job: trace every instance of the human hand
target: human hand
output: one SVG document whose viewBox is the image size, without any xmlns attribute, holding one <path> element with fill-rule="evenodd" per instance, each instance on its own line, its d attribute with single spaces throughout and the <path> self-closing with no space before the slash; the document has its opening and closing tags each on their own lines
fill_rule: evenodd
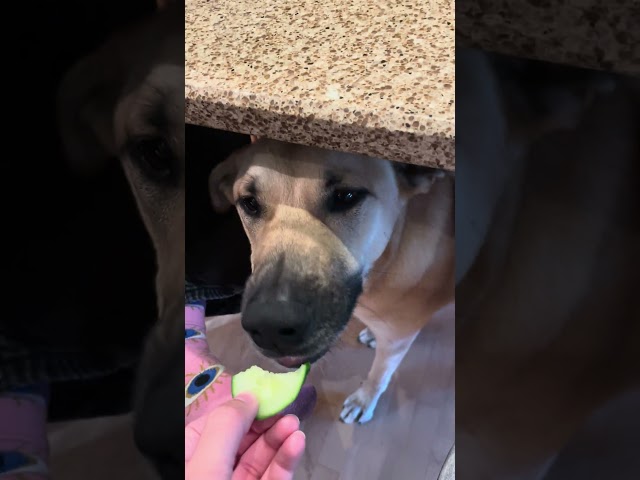
<svg viewBox="0 0 640 480">
<path fill-rule="evenodd" d="M 185 430 L 185 480 L 291 480 L 297 465 L 305 449 L 305 435 L 299 428 L 299 419 L 293 415 L 253 422 L 259 406 L 255 397 L 249 394 L 243 394 L 219 406 L 209 414 L 202 417 L 189 424 Z"/>
</svg>

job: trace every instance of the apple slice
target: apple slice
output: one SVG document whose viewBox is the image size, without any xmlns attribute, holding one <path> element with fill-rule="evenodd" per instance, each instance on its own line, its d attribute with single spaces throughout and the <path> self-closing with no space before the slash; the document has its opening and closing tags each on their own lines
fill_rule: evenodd
<svg viewBox="0 0 640 480">
<path fill-rule="evenodd" d="M 296 400 L 301 390 L 310 368 L 309 363 L 305 363 L 295 371 L 283 373 L 274 373 L 266 371 L 257 366 L 253 366 L 248 369 L 233 376 L 231 383 L 231 391 L 234 398 L 241 393 L 250 392 L 258 398 L 259 407 L 256 419 L 261 420 L 271 417 L 283 411 Z"/>
</svg>

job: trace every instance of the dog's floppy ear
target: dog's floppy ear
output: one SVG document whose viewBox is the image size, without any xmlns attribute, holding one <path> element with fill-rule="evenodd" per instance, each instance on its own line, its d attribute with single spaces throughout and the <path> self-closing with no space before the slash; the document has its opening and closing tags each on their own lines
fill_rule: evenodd
<svg viewBox="0 0 640 480">
<path fill-rule="evenodd" d="M 125 77 L 121 60 L 110 42 L 72 67 L 64 77 L 58 90 L 57 104 L 58 124 L 63 148 L 70 164 L 75 170 L 86 173 L 94 173 L 100 170 L 106 165 L 108 160 L 116 156 L 116 145 L 114 133 L 114 112 L 122 87 L 122 82 Z"/>
<path fill-rule="evenodd" d="M 512 117 L 527 136 L 535 138 L 552 131 L 576 128 L 581 121 L 585 112 L 600 98 L 614 92 L 617 83 L 609 73 L 575 68 L 543 62 L 500 56 L 492 56 L 491 59 L 504 93 L 508 116 Z"/>
<path fill-rule="evenodd" d="M 237 175 L 238 170 L 237 163 L 238 153 L 235 152 L 214 168 L 209 177 L 209 190 L 212 203 L 214 210 L 219 213 L 225 213 L 233 204 L 233 185 Z"/>
<path fill-rule="evenodd" d="M 433 184 L 436 180 L 445 176 L 445 171 L 434 168 L 394 162 L 394 169 L 399 183 L 400 191 L 411 196 L 428 192 Z"/>
</svg>

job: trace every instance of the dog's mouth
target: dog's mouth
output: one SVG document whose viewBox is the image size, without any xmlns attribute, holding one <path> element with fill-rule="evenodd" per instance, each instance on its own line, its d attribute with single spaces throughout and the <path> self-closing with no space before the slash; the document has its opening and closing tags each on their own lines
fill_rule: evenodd
<svg viewBox="0 0 640 480">
<path fill-rule="evenodd" d="M 324 356 L 328 349 L 327 349 L 315 354 L 307 356 L 284 356 L 276 358 L 275 359 L 276 362 L 281 365 L 288 368 L 298 368 L 302 365 L 306 363 L 312 364 Z"/>
<path fill-rule="evenodd" d="M 313 364 L 324 356 L 330 349 L 330 347 L 326 347 L 313 353 L 304 353 L 292 355 L 280 355 L 274 352 L 265 350 L 261 348 L 258 348 L 262 355 L 273 360 L 280 365 L 287 368 L 296 369 L 306 363 Z"/>
<path fill-rule="evenodd" d="M 285 367 L 290 368 L 298 368 L 303 364 L 307 363 L 308 359 L 306 357 L 296 356 L 285 356 L 276 359 L 277 363 Z"/>
</svg>

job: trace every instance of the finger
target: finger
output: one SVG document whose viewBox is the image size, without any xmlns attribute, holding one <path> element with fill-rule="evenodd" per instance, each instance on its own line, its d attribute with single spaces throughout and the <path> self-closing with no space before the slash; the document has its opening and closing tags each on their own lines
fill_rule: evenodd
<svg viewBox="0 0 640 480">
<path fill-rule="evenodd" d="M 257 413 L 258 403 L 254 396 L 247 394 L 242 394 L 234 399 L 216 408 L 208 417 L 197 446 L 190 460 L 185 469 L 185 478 L 192 480 L 209 480 L 213 478 L 229 478 L 233 469 L 237 451 L 243 436 L 247 433 Z"/>
<path fill-rule="evenodd" d="M 292 480 L 295 471 L 303 455 L 306 444 L 306 439 L 305 435 L 302 431 L 297 430 L 288 437 L 277 452 L 272 462 L 264 476 L 264 480 Z"/>
<path fill-rule="evenodd" d="M 285 415 L 277 415 L 264 420 L 254 421 L 252 425 L 251 430 L 257 433 L 261 434 L 270 429 L 275 423 L 281 419 Z"/>
<path fill-rule="evenodd" d="M 189 462 L 195 451 L 199 442 L 208 418 L 206 415 L 195 420 L 185 427 L 185 462 Z"/>
<path fill-rule="evenodd" d="M 239 456 L 243 455 L 247 450 L 260 436 L 263 433 L 273 426 L 282 416 L 276 416 L 265 420 L 259 421 L 254 421 L 249 432 L 245 436 L 242 440 L 239 447 L 238 452 Z"/>
<path fill-rule="evenodd" d="M 299 428 L 299 419 L 293 415 L 288 415 L 277 421 L 272 427 L 256 440 L 253 444 L 241 457 L 236 468 L 237 475 L 233 479 L 259 478 L 263 475 L 271 463 L 278 450 L 282 446 L 289 436 Z"/>
</svg>

